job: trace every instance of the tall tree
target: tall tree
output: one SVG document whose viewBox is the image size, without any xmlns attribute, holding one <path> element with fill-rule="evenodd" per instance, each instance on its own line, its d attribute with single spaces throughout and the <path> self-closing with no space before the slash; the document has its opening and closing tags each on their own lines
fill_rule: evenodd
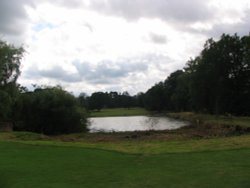
<svg viewBox="0 0 250 188">
<path fill-rule="evenodd" d="M 244 99 L 248 99 L 249 87 L 249 35 L 241 38 L 235 34 L 232 36 L 223 34 L 218 42 L 210 38 L 206 43 L 200 55 L 188 64 L 188 70 L 192 72 L 192 84 L 191 90 L 193 103 L 197 110 L 201 111 L 205 111 L 216 114 L 227 113 L 232 113 L 239 114 L 243 113 L 243 109 L 248 110 Z"/>
<path fill-rule="evenodd" d="M 12 117 L 11 118 L 12 112 L 12 106 L 14 103 L 16 95 L 18 91 L 18 86 L 16 83 L 17 79 L 20 74 L 20 65 L 22 57 L 23 57 L 24 49 L 21 47 L 18 48 L 12 45 L 10 45 L 3 41 L 0 41 L 0 107 L 0 121 L 10 121 Z"/>
<path fill-rule="evenodd" d="M 24 49 L 22 47 L 16 48 L 15 46 L 7 44 L 6 42 L 0 41 L 0 88 L 6 87 L 8 84 L 12 83 L 16 83 L 16 81 L 18 77 L 20 74 L 20 66 L 21 60 L 23 56 Z"/>
<path fill-rule="evenodd" d="M 178 70 L 170 74 L 170 76 L 166 79 L 164 83 L 164 87 L 166 95 L 166 109 L 169 110 L 177 110 L 179 109 L 179 105 L 176 103 L 178 103 L 177 98 L 179 101 L 181 94 L 179 92 L 179 96 L 176 92 L 179 82 L 179 78 L 185 73 L 181 70 Z M 181 91 L 180 87 L 179 90 L 180 91 Z"/>
<path fill-rule="evenodd" d="M 145 104 L 145 106 L 148 110 L 159 111 L 159 112 L 164 110 L 165 108 L 166 110 L 166 104 L 168 101 L 166 99 L 165 87 L 163 82 L 161 82 L 152 87 L 146 92 L 144 100 Z"/>
</svg>

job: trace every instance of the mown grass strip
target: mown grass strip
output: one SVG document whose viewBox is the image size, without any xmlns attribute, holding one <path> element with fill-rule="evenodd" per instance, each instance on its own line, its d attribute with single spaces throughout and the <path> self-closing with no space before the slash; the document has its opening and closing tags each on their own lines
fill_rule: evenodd
<svg viewBox="0 0 250 188">
<path fill-rule="evenodd" d="M 90 113 L 90 117 L 104 117 L 121 116 L 134 116 L 145 115 L 149 115 L 150 113 L 144 109 L 142 108 L 115 108 L 111 109 L 102 109 L 99 111 L 91 111 Z"/>
</svg>

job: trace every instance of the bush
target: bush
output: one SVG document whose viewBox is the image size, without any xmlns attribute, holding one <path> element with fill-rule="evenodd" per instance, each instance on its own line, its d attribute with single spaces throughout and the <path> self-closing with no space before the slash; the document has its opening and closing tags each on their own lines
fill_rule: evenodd
<svg viewBox="0 0 250 188">
<path fill-rule="evenodd" d="M 33 92 L 21 94 L 17 101 L 15 108 L 15 120 L 14 130 L 18 130 L 35 132 L 49 135 L 66 134 L 70 133 L 86 131 L 87 129 L 87 122 L 85 110 L 81 107 L 77 99 L 72 95 L 58 87 L 52 87 L 54 88 L 37 89 Z"/>
</svg>

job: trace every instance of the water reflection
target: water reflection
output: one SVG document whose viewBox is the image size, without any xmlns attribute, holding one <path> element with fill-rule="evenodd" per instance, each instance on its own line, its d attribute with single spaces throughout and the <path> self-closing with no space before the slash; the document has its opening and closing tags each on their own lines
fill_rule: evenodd
<svg viewBox="0 0 250 188">
<path fill-rule="evenodd" d="M 175 120 L 165 117 L 159 117 L 137 116 L 130 116 L 128 117 L 111 117 L 89 118 L 90 122 L 89 128 L 90 132 L 114 132 L 135 131 L 156 130 L 168 130 L 175 129 L 188 125 L 188 123 L 186 122 Z"/>
</svg>

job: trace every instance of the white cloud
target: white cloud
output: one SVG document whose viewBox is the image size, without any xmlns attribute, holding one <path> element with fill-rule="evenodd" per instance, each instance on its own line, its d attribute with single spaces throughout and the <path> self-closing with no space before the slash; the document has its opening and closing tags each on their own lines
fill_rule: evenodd
<svg viewBox="0 0 250 188">
<path fill-rule="evenodd" d="M 60 84 L 67 89 L 76 93 L 85 92 L 90 93 L 95 91 L 116 89 L 120 91 L 128 91 L 133 94 L 146 90 L 156 82 L 163 80 L 174 70 L 182 68 L 188 59 L 198 54 L 207 38 L 213 37 L 217 38 L 223 33 L 238 33 L 242 35 L 249 33 L 250 4 L 248 0 L 211 0 L 207 1 L 193 0 L 188 1 L 174 0 L 138 0 L 134 1 L 124 0 L 75 0 L 71 1 L 63 0 L 50 1 L 46 0 L 35 1 L 27 0 L 1 0 L 0 5 L 0 36 L 9 41 L 17 44 L 24 43 L 27 52 L 22 64 L 22 74 L 18 82 L 28 87 L 32 84 L 42 84 L 53 85 Z"/>
</svg>

